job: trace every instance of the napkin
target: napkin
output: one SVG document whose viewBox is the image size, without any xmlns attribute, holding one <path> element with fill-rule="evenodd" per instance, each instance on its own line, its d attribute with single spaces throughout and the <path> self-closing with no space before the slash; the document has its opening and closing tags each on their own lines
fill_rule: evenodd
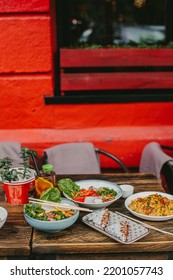
<svg viewBox="0 0 173 280">
<path fill-rule="evenodd" d="M 144 149 L 142 153 L 139 169 L 140 172 L 149 173 L 153 173 L 160 181 L 161 177 L 161 174 L 160 174 L 162 167 L 167 161 L 172 160 L 172 158 L 163 152 L 161 146 L 156 142 L 152 142 L 148 144 L 147 144 Z"/>
<path fill-rule="evenodd" d="M 93 144 L 88 142 L 84 142 L 86 143 L 68 143 L 57 145 L 54 146 L 45 150 L 44 151 L 44 152 L 47 156 L 47 162 L 53 165 L 55 173 L 58 174 L 100 174 L 101 172 L 99 163 L 96 154 Z"/>
</svg>

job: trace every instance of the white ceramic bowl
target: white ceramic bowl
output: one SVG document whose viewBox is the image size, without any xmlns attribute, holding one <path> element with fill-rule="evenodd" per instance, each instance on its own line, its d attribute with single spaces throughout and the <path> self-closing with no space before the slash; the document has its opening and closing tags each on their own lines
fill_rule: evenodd
<svg viewBox="0 0 173 280">
<path fill-rule="evenodd" d="M 0 207 L 0 228 L 2 228 L 2 227 L 5 223 L 7 219 L 8 214 L 6 209 L 2 207 Z"/>
<path fill-rule="evenodd" d="M 120 185 L 118 186 L 122 189 L 123 195 L 122 193 L 122 198 L 126 198 L 133 194 L 134 190 L 134 186 L 127 184 L 122 184 L 124 185 Z"/>
<path fill-rule="evenodd" d="M 166 193 L 154 191 L 152 191 L 144 192 L 146 191 L 142 192 L 136 193 L 128 197 L 125 201 L 125 206 L 128 210 L 131 213 L 137 217 L 145 220 L 156 221 L 163 221 L 171 219 L 173 219 L 173 215 L 165 216 L 154 216 L 144 215 L 136 212 L 130 209 L 129 206 L 130 205 L 132 200 L 139 198 L 143 198 L 148 196 L 151 195 L 156 194 L 156 193 L 161 195 L 162 196 L 166 197 L 171 200 L 173 200 L 173 195 L 168 194 Z"/>
<path fill-rule="evenodd" d="M 39 230 L 51 233 L 56 232 L 58 232 L 67 228 L 71 226 L 75 223 L 79 216 L 79 211 L 77 210 L 75 210 L 75 214 L 72 216 L 63 220 L 51 221 L 45 221 L 39 220 L 32 218 L 25 213 L 24 212 L 24 216 L 28 224 L 32 227 Z M 62 203 L 74 206 L 78 206 L 77 204 L 64 198 L 61 198 L 61 203 Z M 50 207 L 44 206 L 42 204 L 42 207 L 44 207 L 47 209 Z M 52 207 L 51 208 L 52 210 Z"/>
<path fill-rule="evenodd" d="M 104 187 L 115 190 L 117 194 L 115 198 L 113 200 L 105 202 L 94 203 L 80 202 L 76 202 L 82 207 L 92 209 L 99 209 L 107 207 L 117 200 L 122 196 L 122 191 L 120 187 L 116 184 L 105 180 L 89 179 L 87 180 L 82 180 L 74 182 L 82 189 L 82 188 L 89 189 L 89 187 L 93 186 L 95 188 Z M 75 202 L 75 200 L 74 200 L 67 195 L 68 194 L 63 193 L 66 198 L 70 200 Z M 95 199 L 97 199 L 96 197 Z"/>
</svg>

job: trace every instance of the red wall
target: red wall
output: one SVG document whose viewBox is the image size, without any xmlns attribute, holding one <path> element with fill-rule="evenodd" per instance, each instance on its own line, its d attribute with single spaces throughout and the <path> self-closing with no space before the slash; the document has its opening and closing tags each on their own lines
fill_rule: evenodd
<svg viewBox="0 0 173 280">
<path fill-rule="evenodd" d="M 44 105 L 44 95 L 53 95 L 52 80 L 52 66 L 50 25 L 49 0 L 0 0 L 0 79 L 0 92 L 1 96 L 0 109 L 1 113 L 0 132 L 0 141 L 20 141 L 22 145 L 26 145 L 36 148 L 40 154 L 43 148 L 54 145 L 58 143 L 76 141 L 91 141 L 96 145 L 109 151 L 117 154 L 129 166 L 137 166 L 139 163 L 141 152 L 145 144 L 150 141 L 158 141 L 165 144 L 173 144 L 173 103 L 137 103 L 125 104 L 55 105 Z M 106 161 L 105 165 L 112 165 Z"/>
</svg>

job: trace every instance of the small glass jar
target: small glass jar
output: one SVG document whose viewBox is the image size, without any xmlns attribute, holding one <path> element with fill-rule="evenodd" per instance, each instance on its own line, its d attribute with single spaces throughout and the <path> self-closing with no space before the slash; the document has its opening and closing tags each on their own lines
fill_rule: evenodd
<svg viewBox="0 0 173 280">
<path fill-rule="evenodd" d="M 54 187 L 56 187 L 56 174 L 53 170 L 53 165 L 49 164 L 46 164 L 42 166 L 42 169 L 40 173 L 41 173 L 41 177 L 48 180 L 48 181 L 52 182 Z"/>
</svg>

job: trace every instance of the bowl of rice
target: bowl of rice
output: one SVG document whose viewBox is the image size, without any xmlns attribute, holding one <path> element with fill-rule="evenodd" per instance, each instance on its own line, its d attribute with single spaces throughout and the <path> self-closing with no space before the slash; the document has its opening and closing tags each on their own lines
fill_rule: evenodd
<svg viewBox="0 0 173 280">
<path fill-rule="evenodd" d="M 173 195 L 161 192 L 153 191 L 149 191 L 147 192 L 142 192 L 136 193 L 132 195 L 125 200 L 125 206 L 128 210 L 131 213 L 139 218 L 147 220 L 156 221 L 163 221 L 171 219 L 173 219 Z"/>
</svg>

